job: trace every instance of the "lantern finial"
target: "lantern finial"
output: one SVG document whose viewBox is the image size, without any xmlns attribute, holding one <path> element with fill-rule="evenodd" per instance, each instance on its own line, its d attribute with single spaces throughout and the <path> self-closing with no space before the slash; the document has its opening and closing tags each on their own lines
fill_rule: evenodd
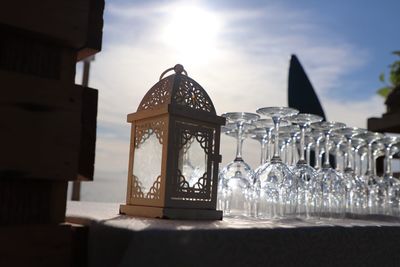
<svg viewBox="0 0 400 267">
<path fill-rule="evenodd" d="M 167 73 L 172 70 L 174 70 L 176 74 L 182 74 L 182 71 L 187 77 L 187 73 L 183 66 L 184 65 L 178 64 L 176 64 L 173 68 L 169 68 L 163 72 L 160 76 L 160 79 L 158 80 L 162 80 L 162 79 L 166 73 Z"/>
<path fill-rule="evenodd" d="M 183 72 L 185 72 L 186 76 L 187 75 L 185 70 L 184 69 L 183 65 L 179 64 L 176 64 L 174 67 L 174 69 L 175 73 L 180 74 Z"/>
</svg>

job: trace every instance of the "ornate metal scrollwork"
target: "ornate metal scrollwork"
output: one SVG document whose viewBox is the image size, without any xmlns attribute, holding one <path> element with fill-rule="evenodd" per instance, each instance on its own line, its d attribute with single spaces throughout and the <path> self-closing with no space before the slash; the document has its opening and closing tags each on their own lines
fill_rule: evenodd
<svg viewBox="0 0 400 267">
<path fill-rule="evenodd" d="M 146 198 L 153 199 L 160 199 L 160 195 L 161 179 L 161 175 L 157 177 L 156 181 L 155 181 L 150 189 L 146 195 Z"/>
<path fill-rule="evenodd" d="M 181 81 L 177 90 L 172 97 L 174 102 L 179 105 L 187 106 L 196 110 L 201 110 L 203 111 L 215 113 L 215 109 L 210 98 L 202 87 L 193 80 L 183 75 L 180 76 Z"/>
<path fill-rule="evenodd" d="M 152 87 L 147 93 L 142 100 L 138 108 L 138 111 L 143 110 L 152 110 L 157 108 L 162 105 L 167 104 L 170 102 L 171 94 L 171 89 L 173 84 L 172 76 L 171 76 L 164 79 L 163 79 Z"/>
<path fill-rule="evenodd" d="M 141 189 L 141 184 L 138 178 L 134 175 L 132 175 L 132 186 L 131 197 L 136 198 L 144 198 L 144 194 Z"/>
<path fill-rule="evenodd" d="M 137 176 L 133 175 L 132 180 L 132 186 L 131 197 L 135 198 L 160 199 L 161 176 L 160 174 L 155 181 L 152 186 L 146 194 L 143 193 L 142 188 L 141 182 Z"/>
<path fill-rule="evenodd" d="M 182 193 L 197 194 L 206 193 L 207 189 L 206 190 L 207 180 L 207 173 L 204 173 L 203 176 L 199 177 L 198 181 L 192 186 L 190 186 L 186 179 L 182 174 L 180 170 L 178 168 L 177 173 L 178 178 L 179 182 L 178 184 L 177 191 Z"/>
<path fill-rule="evenodd" d="M 165 105 L 171 104 L 185 106 L 195 110 L 199 110 L 215 114 L 215 109 L 210 98 L 206 92 L 196 81 L 185 75 L 180 74 L 176 74 L 167 77 L 161 80 L 148 91 L 142 100 L 138 108 L 138 111 L 147 110 L 153 110 Z M 179 83 L 176 83 L 176 78 L 179 77 Z"/>
<path fill-rule="evenodd" d="M 193 137 L 197 140 L 200 145 L 204 150 L 207 155 L 211 152 L 210 147 L 209 142 L 212 142 L 213 138 L 213 132 L 211 131 L 205 131 L 204 128 L 193 128 L 189 129 L 181 129 L 180 134 L 181 139 L 179 143 L 179 148 L 180 150 L 183 146 L 187 150 L 194 141 Z"/>
<path fill-rule="evenodd" d="M 160 144 L 162 145 L 164 141 L 164 135 L 165 121 L 163 120 L 157 120 L 159 121 L 154 121 L 148 122 L 141 124 L 136 125 L 135 132 L 136 130 L 135 137 L 135 147 L 137 148 L 142 144 L 154 133 L 156 136 Z"/>
</svg>

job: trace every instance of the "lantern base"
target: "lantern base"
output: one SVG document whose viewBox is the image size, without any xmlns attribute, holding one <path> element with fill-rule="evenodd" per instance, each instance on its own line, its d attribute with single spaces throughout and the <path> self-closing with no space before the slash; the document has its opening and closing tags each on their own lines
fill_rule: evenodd
<svg viewBox="0 0 400 267">
<path fill-rule="evenodd" d="M 120 205 L 120 214 L 143 217 L 159 218 L 166 219 L 196 220 L 222 220 L 222 211 L 215 210 L 201 209 L 179 208 L 166 208 L 145 206 L 129 205 Z"/>
</svg>

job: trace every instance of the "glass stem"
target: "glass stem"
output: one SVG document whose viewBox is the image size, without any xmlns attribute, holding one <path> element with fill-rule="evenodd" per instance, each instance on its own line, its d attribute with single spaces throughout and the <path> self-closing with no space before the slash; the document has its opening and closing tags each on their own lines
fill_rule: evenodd
<svg viewBox="0 0 400 267">
<path fill-rule="evenodd" d="M 311 153 L 312 144 L 311 141 L 308 145 L 307 143 L 306 154 L 306 160 L 308 165 L 310 165 L 310 161 Z"/>
<path fill-rule="evenodd" d="M 385 176 L 393 176 L 392 165 L 391 144 L 385 148 Z"/>
<path fill-rule="evenodd" d="M 368 142 L 367 153 L 367 170 L 366 175 L 369 176 L 373 174 L 373 164 L 372 147 L 372 143 L 374 142 L 370 142 L 369 144 Z"/>
<path fill-rule="evenodd" d="M 272 134 L 273 130 L 271 127 L 268 131 L 268 135 L 266 151 L 266 161 L 270 161 L 271 159 L 271 146 Z"/>
<path fill-rule="evenodd" d="M 297 156 L 297 135 L 295 134 L 292 138 L 292 152 L 291 161 L 291 165 L 295 165 L 296 164 Z"/>
<path fill-rule="evenodd" d="M 242 156 L 242 151 L 243 137 L 243 122 L 239 122 L 238 124 L 237 122 L 237 144 L 236 157 L 234 161 L 243 161 Z"/>
<path fill-rule="evenodd" d="M 341 164 L 339 164 L 339 159 L 342 158 L 341 152 L 340 150 L 340 146 L 342 142 L 341 143 L 340 139 L 336 145 L 335 152 L 335 160 L 336 164 L 335 169 L 336 171 L 340 171 L 341 169 Z"/>
<path fill-rule="evenodd" d="M 350 171 L 354 170 L 352 168 L 353 157 L 352 148 L 352 140 L 353 139 L 349 138 L 347 140 L 347 163 L 345 171 Z"/>
<path fill-rule="evenodd" d="M 354 149 L 353 156 L 353 167 L 354 173 L 358 174 L 360 165 L 359 164 L 358 156 L 359 154 L 359 147 L 357 147 Z"/>
<path fill-rule="evenodd" d="M 300 157 L 298 163 L 299 164 L 306 164 L 304 152 L 305 142 L 305 134 L 306 126 L 304 125 L 300 125 Z"/>
<path fill-rule="evenodd" d="M 275 127 L 274 128 L 275 135 L 274 136 L 274 155 L 272 159 L 274 161 L 281 161 L 280 157 L 279 142 L 279 134 L 280 118 L 278 117 L 272 117 L 274 124 Z"/>
<path fill-rule="evenodd" d="M 358 175 L 361 176 L 365 175 L 366 169 L 366 168 L 364 169 L 363 167 L 363 165 L 364 167 L 363 162 L 367 162 L 369 160 L 367 159 L 368 155 L 366 152 L 365 152 L 360 155 L 359 166 L 359 171 Z M 365 163 L 367 164 L 369 163 Z M 364 174 L 363 172 L 364 170 Z"/>
<path fill-rule="evenodd" d="M 372 155 L 373 156 L 373 160 L 372 162 L 373 166 L 372 169 L 373 167 L 373 172 L 374 176 L 377 176 L 377 168 L 376 163 L 378 156 L 379 158 L 378 153 L 378 151 L 374 151 Z"/>
<path fill-rule="evenodd" d="M 325 156 L 324 161 L 323 168 L 330 168 L 331 166 L 330 167 L 329 154 L 329 148 L 330 134 L 328 131 L 325 135 Z"/>
<path fill-rule="evenodd" d="M 261 156 L 260 163 L 261 165 L 265 163 L 266 159 L 266 154 L 267 142 L 267 138 L 265 137 L 263 137 L 261 141 Z"/>
<path fill-rule="evenodd" d="M 315 153 L 314 157 L 315 159 L 314 168 L 316 169 L 320 169 L 321 167 L 319 155 L 320 153 L 320 147 L 321 137 L 318 137 L 315 144 Z"/>
</svg>

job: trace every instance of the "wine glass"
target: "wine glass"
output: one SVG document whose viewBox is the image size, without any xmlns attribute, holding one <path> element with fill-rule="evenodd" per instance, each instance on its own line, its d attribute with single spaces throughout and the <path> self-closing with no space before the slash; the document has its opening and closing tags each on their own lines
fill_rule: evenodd
<svg viewBox="0 0 400 267">
<path fill-rule="evenodd" d="M 285 160 L 286 164 L 288 164 L 290 168 L 296 164 L 298 156 L 297 147 L 297 139 L 300 133 L 300 129 L 298 125 L 293 124 L 291 125 L 284 126 L 280 125 L 280 135 L 284 134 L 285 138 L 282 138 L 286 141 L 285 150 L 285 156 L 286 154 Z"/>
<path fill-rule="evenodd" d="M 400 189 L 400 181 L 393 176 L 392 166 L 393 150 L 397 153 L 398 149 L 394 150 L 396 144 L 400 143 L 400 137 L 392 136 L 387 136 L 382 139 L 382 141 L 385 147 L 385 169 L 384 174 L 382 178 L 382 181 L 385 186 L 386 192 L 386 204 L 385 211 L 386 209 L 386 214 L 398 216 L 399 214 Z"/>
<path fill-rule="evenodd" d="M 346 138 L 347 148 L 347 159 L 346 166 L 344 170 L 343 176 L 346 186 L 346 210 L 352 213 L 361 213 L 365 210 L 368 203 L 367 199 L 368 191 L 368 187 L 360 178 L 356 173 L 354 162 L 355 164 L 356 155 L 353 151 L 353 137 L 360 134 L 368 132 L 366 131 L 368 130 L 355 127 L 343 127 L 345 128 L 338 129 L 333 132 L 336 134 L 342 135 Z"/>
<path fill-rule="evenodd" d="M 377 190 L 376 186 L 378 178 L 375 174 L 374 169 L 373 148 L 373 144 L 384 137 L 381 133 L 372 132 L 368 131 L 368 132 L 360 134 L 355 136 L 357 138 L 361 138 L 366 141 L 367 148 L 366 169 L 365 173 L 361 175 L 360 179 L 367 185 L 368 189 L 368 201 L 367 206 L 368 204 L 369 213 L 374 213 L 373 211 L 375 207 L 377 196 Z"/>
<path fill-rule="evenodd" d="M 261 150 L 260 165 L 261 165 L 270 159 L 270 145 L 274 124 L 271 118 L 263 118 L 265 119 L 260 119 L 254 122 L 253 123 L 253 124 L 256 128 L 251 131 L 251 138 L 255 139 L 259 141 L 261 146 Z"/>
<path fill-rule="evenodd" d="M 258 109 L 256 113 L 271 117 L 274 122 L 274 154 L 270 162 L 267 162 L 258 168 L 255 174 L 255 185 L 259 198 L 258 202 L 259 206 L 257 213 L 258 216 L 267 217 L 275 217 L 295 214 L 297 198 L 297 180 L 294 174 L 290 170 L 287 165 L 283 163 L 280 157 L 279 142 L 279 133 L 280 121 L 285 118 L 298 114 L 298 110 L 286 107 L 268 107 Z"/>
<path fill-rule="evenodd" d="M 368 179 L 369 197 L 369 214 L 385 214 L 386 200 L 387 200 L 386 195 L 386 186 L 383 180 L 383 176 L 378 176 L 376 162 L 378 158 L 385 155 L 385 147 L 383 141 L 384 136 L 382 134 L 382 137 L 373 142 L 371 148 L 371 165 L 372 173 L 369 181 Z"/>
<path fill-rule="evenodd" d="M 364 169 L 366 169 L 366 164 L 364 164 L 366 161 L 367 148 L 366 145 L 367 145 L 365 140 L 361 138 L 357 137 L 353 137 L 352 142 L 353 147 L 354 151 L 354 162 L 353 167 L 354 165 L 354 171 L 359 178 L 361 179 L 362 174 L 364 173 Z"/>
<path fill-rule="evenodd" d="M 358 214 L 368 214 L 368 203 L 369 189 L 368 185 L 364 180 L 362 176 L 363 169 L 365 168 L 363 162 L 365 162 L 365 158 L 367 148 L 366 147 L 366 142 L 364 139 L 352 137 L 353 155 L 353 172 L 354 172 L 353 176 L 354 180 L 353 181 L 353 185 L 351 194 L 352 200 L 352 205 L 351 212 Z"/>
<path fill-rule="evenodd" d="M 305 142 L 306 148 L 306 155 L 305 157 L 308 165 L 313 166 L 315 170 L 315 156 L 314 154 L 314 158 L 312 158 L 312 149 L 314 149 L 313 153 L 315 153 L 315 152 L 317 145 L 317 139 L 321 137 L 322 136 L 323 138 L 323 133 L 310 128 L 307 132 L 306 130 Z"/>
<path fill-rule="evenodd" d="M 280 157 L 283 163 L 287 165 L 290 168 L 289 162 L 291 157 L 291 153 L 292 151 L 290 150 L 291 144 L 292 139 L 289 133 L 285 132 L 282 132 L 280 129 L 279 134 L 279 141 Z"/>
<path fill-rule="evenodd" d="M 314 141 L 314 166 L 313 166 L 315 170 L 320 170 L 322 167 L 321 156 L 321 143 L 324 139 L 325 138 L 325 134 L 323 131 L 316 129 L 312 127 L 312 130 L 310 134 L 313 137 Z"/>
<path fill-rule="evenodd" d="M 251 138 L 257 140 L 260 144 L 261 149 L 260 154 L 260 164 L 261 166 L 264 162 L 265 163 L 268 153 L 268 148 L 269 134 L 266 130 L 265 128 L 255 128 L 249 131 L 250 137 Z"/>
<path fill-rule="evenodd" d="M 338 122 L 328 122 L 324 121 L 311 124 L 312 128 L 323 131 L 325 136 L 325 152 L 324 163 L 321 169 L 318 170 L 318 177 L 320 185 L 315 189 L 316 201 L 322 216 L 328 215 L 330 217 L 344 217 L 345 213 L 345 196 L 346 188 L 341 174 L 331 167 L 329 158 L 330 144 L 330 135 L 333 130 L 345 127 L 345 124 Z"/>
<path fill-rule="evenodd" d="M 319 116 L 311 114 L 302 113 L 292 117 L 291 116 L 290 121 L 300 127 L 300 140 L 299 159 L 296 164 L 292 171 L 298 178 L 298 209 L 297 211 L 298 215 L 303 216 L 310 217 L 312 210 L 315 205 L 313 202 L 314 191 L 318 183 L 316 170 L 309 165 L 305 159 L 304 151 L 305 143 L 305 134 L 311 123 L 321 122 L 323 118 Z"/>
<path fill-rule="evenodd" d="M 240 216 L 242 215 L 249 216 L 251 212 L 252 198 L 253 194 L 252 190 L 253 180 L 253 169 L 242 159 L 242 147 L 245 131 L 253 127 L 251 124 L 261 117 L 255 113 L 237 112 L 223 113 L 222 116 L 226 117 L 228 124 L 235 125 L 232 129 L 236 135 L 236 158 L 222 169 L 219 175 L 219 191 L 218 196 L 220 207 L 223 211 L 225 215 L 236 216 Z"/>
<path fill-rule="evenodd" d="M 345 167 L 345 152 L 343 152 L 347 150 L 347 145 L 345 146 L 346 139 L 341 135 L 336 134 L 332 134 L 331 136 L 331 140 L 332 140 L 335 146 L 335 170 L 338 172 L 343 172 Z"/>
<path fill-rule="evenodd" d="M 260 158 L 261 163 L 260 166 L 271 159 L 272 155 L 271 154 L 271 147 L 272 135 L 274 128 L 274 123 L 272 119 L 270 118 L 263 118 L 253 122 L 253 125 L 257 128 L 252 131 L 253 136 L 251 137 L 259 141 L 261 145 L 261 149 L 265 153 L 261 152 L 261 160 Z M 289 125 L 289 121 L 281 120 L 280 125 L 283 126 Z"/>
</svg>

